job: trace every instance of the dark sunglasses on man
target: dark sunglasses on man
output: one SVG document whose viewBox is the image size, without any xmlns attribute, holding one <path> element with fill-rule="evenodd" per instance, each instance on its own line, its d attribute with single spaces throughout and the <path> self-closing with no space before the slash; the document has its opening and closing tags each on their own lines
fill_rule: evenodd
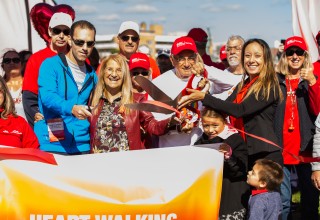
<svg viewBox="0 0 320 220">
<path fill-rule="evenodd" d="M 62 31 L 64 35 L 70 35 L 70 29 L 62 29 L 64 30 L 57 28 L 52 28 L 52 31 L 54 35 L 60 35 L 60 34 Z"/>
<path fill-rule="evenodd" d="M 72 39 L 75 45 L 82 47 L 86 42 L 87 46 L 88 47 L 93 47 L 95 45 L 95 41 L 87 41 L 75 39 Z"/>
<path fill-rule="evenodd" d="M 286 56 L 293 56 L 295 54 L 298 56 L 303 56 L 305 52 L 306 51 L 299 48 L 295 49 L 290 49 L 286 50 Z"/>
<path fill-rule="evenodd" d="M 143 76 L 148 76 L 149 74 L 149 72 L 147 71 L 133 71 L 132 74 L 134 76 L 142 75 Z"/>
<path fill-rule="evenodd" d="M 140 37 L 134 36 L 130 36 L 127 35 L 119 37 L 123 40 L 121 41 L 125 41 L 125 42 L 129 41 L 130 38 L 132 42 L 138 42 L 139 38 Z"/>
<path fill-rule="evenodd" d="M 12 62 L 16 64 L 20 63 L 21 62 L 20 58 L 3 58 L 3 62 L 2 63 L 6 64 L 10 64 Z"/>
</svg>

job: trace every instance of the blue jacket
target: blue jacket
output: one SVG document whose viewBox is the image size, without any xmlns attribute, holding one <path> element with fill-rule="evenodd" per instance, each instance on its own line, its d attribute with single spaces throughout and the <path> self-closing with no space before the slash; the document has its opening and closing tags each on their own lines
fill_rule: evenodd
<svg viewBox="0 0 320 220">
<path fill-rule="evenodd" d="M 87 65 L 87 70 L 86 75 L 82 89 L 79 91 L 70 69 L 67 64 L 65 55 L 61 54 L 46 59 L 40 66 L 38 82 L 39 88 L 38 102 L 40 111 L 44 116 L 45 120 L 42 120 L 35 123 L 34 129 L 39 141 L 41 150 L 53 152 L 66 153 L 71 154 L 78 153 L 90 150 L 90 145 L 89 124 L 88 120 L 80 120 L 72 115 L 72 109 L 74 105 L 87 105 L 89 97 L 97 82 L 97 77 L 95 72 L 91 66 Z M 47 119 L 61 118 L 63 119 L 65 139 L 55 142 L 50 142 L 48 132 Z"/>
</svg>

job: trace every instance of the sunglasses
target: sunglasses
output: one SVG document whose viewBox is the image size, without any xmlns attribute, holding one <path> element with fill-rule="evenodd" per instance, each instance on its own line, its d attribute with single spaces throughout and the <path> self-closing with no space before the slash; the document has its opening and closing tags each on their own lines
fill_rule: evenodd
<svg viewBox="0 0 320 220">
<path fill-rule="evenodd" d="M 52 28 L 52 31 L 54 35 L 60 35 L 60 34 L 62 31 L 64 35 L 70 35 L 70 29 L 66 29 L 62 30 L 58 28 Z"/>
<path fill-rule="evenodd" d="M 20 63 L 21 62 L 20 58 L 3 58 L 3 63 L 6 64 L 10 64 L 12 62 L 16 64 Z"/>
<path fill-rule="evenodd" d="M 93 47 L 95 45 L 95 41 L 89 41 L 79 40 L 75 40 L 73 39 L 74 44 L 81 47 L 86 43 L 87 45 L 87 47 Z"/>
<path fill-rule="evenodd" d="M 286 56 L 293 56 L 295 54 L 298 56 L 303 56 L 305 52 L 304 50 L 300 49 L 292 49 L 288 50 L 284 53 L 286 53 Z"/>
<path fill-rule="evenodd" d="M 126 41 L 124 42 L 129 41 L 130 38 L 132 42 L 138 42 L 139 38 L 140 37 L 134 36 L 130 36 L 126 35 L 128 36 L 123 36 L 119 37 L 123 40 L 121 41 Z"/>
<path fill-rule="evenodd" d="M 141 74 L 143 76 L 148 76 L 149 74 L 149 72 L 147 71 L 133 71 L 132 74 L 133 76 L 137 76 Z"/>
</svg>

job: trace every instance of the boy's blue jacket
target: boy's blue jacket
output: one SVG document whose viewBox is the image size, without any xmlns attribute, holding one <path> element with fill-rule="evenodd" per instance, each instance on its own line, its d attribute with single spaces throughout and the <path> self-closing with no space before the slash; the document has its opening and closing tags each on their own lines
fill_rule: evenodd
<svg viewBox="0 0 320 220">
<path fill-rule="evenodd" d="M 34 129 L 39 141 L 41 150 L 53 152 L 66 153 L 70 154 L 79 153 L 90 150 L 90 145 L 89 124 L 88 120 L 80 120 L 72 115 L 72 109 L 74 105 L 87 105 L 90 95 L 94 88 L 97 82 L 97 76 L 92 67 L 86 64 L 87 66 L 86 76 L 81 90 L 79 91 L 70 69 L 68 66 L 65 55 L 61 54 L 46 59 L 40 66 L 38 82 L 39 90 L 38 98 L 39 110 L 44 116 L 45 120 L 42 120 L 35 123 Z M 50 142 L 48 132 L 47 119 L 61 118 L 63 119 L 65 139 L 55 142 Z"/>
</svg>

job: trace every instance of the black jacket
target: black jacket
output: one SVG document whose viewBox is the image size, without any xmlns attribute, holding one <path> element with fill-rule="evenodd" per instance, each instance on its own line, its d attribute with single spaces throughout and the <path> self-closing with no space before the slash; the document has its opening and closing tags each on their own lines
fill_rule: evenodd
<svg viewBox="0 0 320 220">
<path fill-rule="evenodd" d="M 296 96 L 298 107 L 299 118 L 300 128 L 300 134 L 301 140 L 300 151 L 312 151 L 313 140 L 313 136 L 315 133 L 315 129 L 314 122 L 316 118 L 311 112 L 309 106 L 308 88 L 308 84 L 305 80 L 299 81 L 298 87 L 296 91 Z M 284 99 L 278 106 L 276 110 L 276 114 L 274 126 L 275 131 L 278 138 L 282 147 L 283 143 L 283 129 L 286 100 L 287 89 L 286 87 L 285 76 L 282 74 L 278 74 L 279 81 L 281 89 L 284 95 Z"/>
<path fill-rule="evenodd" d="M 222 191 L 221 197 L 219 217 L 223 219 L 227 219 L 228 214 L 231 215 L 241 210 L 245 211 L 247 207 L 249 196 L 249 186 L 246 182 L 247 176 L 247 170 L 248 154 L 246 145 L 241 136 L 237 133 L 232 135 L 225 139 L 218 137 L 208 140 L 208 136 L 204 133 L 194 144 L 197 145 L 215 143 L 225 143 L 229 145 L 232 149 L 232 154 L 230 158 L 224 162 L 223 174 Z"/>
<path fill-rule="evenodd" d="M 254 94 L 252 94 L 248 97 L 241 103 L 233 103 L 233 101 L 236 97 L 237 93 L 237 87 L 225 102 L 224 101 L 207 94 L 203 101 L 203 105 L 210 107 L 216 110 L 238 118 L 243 118 L 244 128 L 245 132 L 253 134 L 259 136 L 275 143 L 279 145 L 279 142 L 274 130 L 274 125 L 275 113 L 279 98 L 279 94 L 275 94 L 275 96 L 273 91 L 270 92 L 269 100 L 262 100 L 261 94 L 259 96 L 259 100 L 256 99 Z M 274 152 L 279 152 L 280 157 L 280 149 L 270 144 L 258 139 L 246 135 L 246 140 L 248 148 L 249 155 Z"/>
</svg>

